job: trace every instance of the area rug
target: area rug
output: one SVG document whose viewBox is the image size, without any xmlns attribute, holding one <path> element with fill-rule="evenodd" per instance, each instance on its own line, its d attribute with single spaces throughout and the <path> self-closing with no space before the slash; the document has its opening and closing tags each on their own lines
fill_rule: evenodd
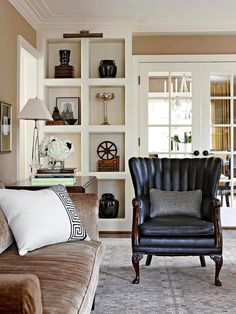
<svg viewBox="0 0 236 314">
<path fill-rule="evenodd" d="M 102 239 L 106 246 L 106 253 L 101 267 L 99 283 L 96 295 L 95 311 L 91 313 L 98 314 L 106 313 L 113 314 L 133 313 L 142 314 L 159 314 L 169 313 L 177 314 L 194 313 L 198 314 L 209 313 L 225 313 L 236 314 L 236 240 L 230 239 L 226 239 L 224 245 L 224 264 L 220 274 L 220 279 L 222 283 L 222 287 L 216 287 L 214 284 L 214 262 L 208 257 L 206 257 L 207 267 L 202 268 L 198 257 L 153 257 L 152 262 L 150 266 L 145 266 L 145 258 L 141 259 L 140 266 L 141 281 L 139 285 L 133 285 L 131 282 L 134 277 L 134 272 L 131 263 L 131 246 L 130 239 L 123 238 L 119 239 Z"/>
</svg>

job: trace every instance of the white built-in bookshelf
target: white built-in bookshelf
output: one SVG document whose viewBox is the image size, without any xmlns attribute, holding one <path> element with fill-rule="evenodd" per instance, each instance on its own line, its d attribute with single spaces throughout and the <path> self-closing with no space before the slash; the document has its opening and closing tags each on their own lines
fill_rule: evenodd
<svg viewBox="0 0 236 314">
<path fill-rule="evenodd" d="M 69 125 L 43 125 L 41 136 L 52 135 L 69 139 L 74 143 L 75 153 L 64 162 L 69 167 L 77 167 L 79 175 L 85 176 L 92 175 L 98 177 L 98 194 L 100 198 L 103 193 L 112 193 L 119 202 L 119 213 L 117 218 L 99 219 L 100 231 L 126 231 L 131 229 L 131 194 L 132 190 L 128 168 L 128 160 L 130 156 L 132 128 L 131 124 L 132 96 L 131 92 L 132 88 L 131 67 L 132 62 L 131 47 L 131 37 L 123 34 L 104 34 L 103 38 L 91 38 L 63 39 L 62 35 L 42 33 L 38 39 L 38 47 L 42 56 L 39 63 L 39 90 L 46 103 L 51 114 L 53 113 L 57 97 L 80 97 L 79 117 L 81 124 Z M 110 141 L 116 144 L 120 160 L 118 172 L 98 172 L 97 161 L 100 159 L 97 154 L 97 146 L 104 141 Z M 67 49 L 71 51 L 70 64 L 75 67 L 75 78 L 54 78 L 54 70 L 56 65 L 60 65 L 59 54 L 59 49 Z M 101 60 L 114 60 L 117 67 L 117 74 L 115 78 L 100 78 L 98 69 Z M 97 98 L 97 93 L 110 92 L 115 93 L 115 98 L 108 102 L 108 120 L 111 125 L 100 125 L 103 121 L 103 102 Z"/>
</svg>

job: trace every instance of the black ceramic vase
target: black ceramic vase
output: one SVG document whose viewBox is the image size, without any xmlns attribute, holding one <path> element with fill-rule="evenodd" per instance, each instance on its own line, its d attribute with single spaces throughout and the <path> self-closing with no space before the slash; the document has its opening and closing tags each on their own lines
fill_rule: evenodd
<svg viewBox="0 0 236 314">
<path fill-rule="evenodd" d="M 62 119 L 60 114 L 59 111 L 58 107 L 56 107 L 58 106 L 54 107 L 54 111 L 53 112 L 52 117 L 54 121 L 61 121 Z"/>
<path fill-rule="evenodd" d="M 61 65 L 68 65 L 70 60 L 70 52 L 72 51 L 64 49 L 63 50 L 59 50 L 60 58 Z"/>
<path fill-rule="evenodd" d="M 117 71 L 117 67 L 114 60 L 102 60 L 100 61 L 99 70 L 100 78 L 115 78 L 116 76 Z"/>
<path fill-rule="evenodd" d="M 115 199 L 113 194 L 109 193 L 104 193 L 106 194 L 102 194 L 102 198 L 100 199 L 99 212 L 99 217 L 102 218 L 115 218 L 118 216 L 119 206 L 119 201 Z"/>
</svg>

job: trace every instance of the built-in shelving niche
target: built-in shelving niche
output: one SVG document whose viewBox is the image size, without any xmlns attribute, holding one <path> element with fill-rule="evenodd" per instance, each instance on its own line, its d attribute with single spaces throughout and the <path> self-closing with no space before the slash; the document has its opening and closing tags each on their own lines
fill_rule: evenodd
<svg viewBox="0 0 236 314">
<path fill-rule="evenodd" d="M 99 199 L 101 198 L 102 194 L 107 193 L 112 193 L 114 196 L 119 202 L 119 210 L 117 219 L 118 218 L 125 218 L 125 180 L 123 180 L 117 179 L 119 180 L 101 179 L 103 180 L 98 180 L 98 191 Z M 108 220 L 109 220 L 109 218 L 105 218 Z"/>
<path fill-rule="evenodd" d="M 47 59 L 45 73 L 45 77 L 48 78 L 54 78 L 55 76 L 55 66 L 61 65 L 60 60 L 59 50 L 66 49 L 71 51 L 70 56 L 70 60 L 69 65 L 74 66 L 74 77 L 76 78 L 80 78 L 81 76 L 81 44 L 80 40 L 49 40 L 47 43 Z"/>
<path fill-rule="evenodd" d="M 69 140 L 73 143 L 74 148 L 74 152 L 73 155 L 72 155 L 65 160 L 65 167 L 73 167 L 77 168 L 77 171 L 80 172 L 81 170 L 81 134 L 79 133 L 63 133 L 55 132 L 51 132 L 49 133 L 45 133 L 45 136 L 54 136 L 58 138 L 61 138 Z M 47 161 L 46 156 L 45 158 L 41 158 L 41 159 L 44 163 L 45 166 Z"/>
<path fill-rule="evenodd" d="M 89 78 L 99 78 L 99 66 L 101 60 L 114 60 L 117 67 L 117 73 L 116 78 L 125 78 L 125 41 L 122 39 L 97 39 L 90 41 L 90 45 L 89 54 L 90 52 L 89 61 Z"/>
<path fill-rule="evenodd" d="M 124 133 L 116 133 L 113 132 L 109 133 L 90 133 L 90 162 L 89 164 L 90 168 L 90 172 L 96 172 L 97 170 L 97 163 L 100 158 L 98 157 L 97 152 L 97 148 L 99 144 L 105 141 L 109 141 L 115 144 L 117 148 L 117 153 L 120 157 L 119 166 L 119 171 L 123 172 L 124 170 L 125 172 L 125 137 Z"/>
<path fill-rule="evenodd" d="M 98 93 L 114 93 L 114 99 L 107 101 L 108 122 L 112 125 L 125 125 L 125 90 L 124 86 L 90 86 L 89 101 L 89 121 L 90 125 L 101 125 L 104 120 L 104 104 L 103 100 L 98 99 L 97 96 Z"/>
</svg>

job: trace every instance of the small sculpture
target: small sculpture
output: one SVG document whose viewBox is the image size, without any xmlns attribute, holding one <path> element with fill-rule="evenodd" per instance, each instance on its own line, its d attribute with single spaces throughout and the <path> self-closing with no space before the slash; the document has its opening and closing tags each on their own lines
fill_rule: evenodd
<svg viewBox="0 0 236 314">
<path fill-rule="evenodd" d="M 61 64 L 59 66 L 55 66 L 55 78 L 74 78 L 74 67 L 70 65 L 69 66 L 70 56 L 71 51 L 66 49 L 61 49 L 60 51 L 59 49 L 60 60 Z"/>
<path fill-rule="evenodd" d="M 97 98 L 103 100 L 104 102 L 104 120 L 102 124 L 103 125 L 110 125 L 109 121 L 108 123 L 107 112 L 107 101 L 114 99 L 115 97 L 114 93 L 110 92 L 105 92 L 103 93 L 97 93 Z"/>
</svg>

